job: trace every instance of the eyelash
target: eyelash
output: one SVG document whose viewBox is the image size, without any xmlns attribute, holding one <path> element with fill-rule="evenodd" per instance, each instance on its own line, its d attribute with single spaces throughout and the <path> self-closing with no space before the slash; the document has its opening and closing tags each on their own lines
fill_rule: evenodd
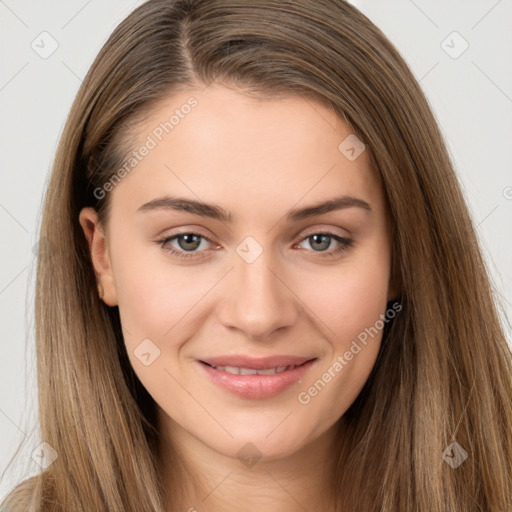
<svg viewBox="0 0 512 512">
<path fill-rule="evenodd" d="M 335 240 L 341 244 L 339 248 L 327 251 L 311 251 L 313 252 L 317 252 L 321 258 L 334 256 L 348 250 L 353 244 L 353 239 L 346 238 L 332 233 L 319 231 L 321 232 L 312 232 L 301 239 L 299 243 L 303 242 L 314 235 L 321 235 L 326 236 Z M 172 248 L 166 248 L 165 245 L 181 236 L 189 235 L 193 235 L 197 236 L 201 239 L 212 243 L 211 240 L 204 236 L 193 232 L 183 232 L 157 241 L 164 251 L 170 252 L 174 256 L 185 259 L 190 258 L 200 258 L 203 256 L 197 256 L 198 252 L 193 252 L 179 251 Z"/>
</svg>

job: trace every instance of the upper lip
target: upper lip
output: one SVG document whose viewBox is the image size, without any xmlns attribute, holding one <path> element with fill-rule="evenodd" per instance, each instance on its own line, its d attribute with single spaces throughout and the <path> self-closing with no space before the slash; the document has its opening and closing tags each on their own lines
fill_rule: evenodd
<svg viewBox="0 0 512 512">
<path fill-rule="evenodd" d="M 315 359 L 315 357 L 308 357 L 284 355 L 279 355 L 261 358 L 257 358 L 243 355 L 225 355 L 227 356 L 210 357 L 200 360 L 212 366 L 228 366 L 240 368 L 255 369 L 269 369 L 288 366 L 298 366 L 310 360 Z"/>
</svg>

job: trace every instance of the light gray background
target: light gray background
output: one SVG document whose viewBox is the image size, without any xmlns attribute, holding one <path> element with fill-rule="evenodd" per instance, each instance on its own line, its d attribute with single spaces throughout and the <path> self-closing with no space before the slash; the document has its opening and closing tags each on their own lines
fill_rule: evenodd
<svg viewBox="0 0 512 512">
<path fill-rule="evenodd" d="M 37 413 L 33 328 L 34 247 L 36 243 L 42 195 L 65 119 L 81 81 L 101 46 L 117 24 L 141 2 L 85 0 L 52 1 L 20 0 L 0 0 L 0 156 L 0 477 L 21 438 L 27 440 L 21 459 L 23 467 L 7 472 L 0 482 L 0 500 L 15 483 L 40 469 L 30 455 L 40 442 L 35 425 Z M 512 319 L 512 151 L 512 0 L 452 0 L 443 2 L 422 0 L 352 0 L 355 4 L 387 34 L 406 59 L 425 91 L 447 141 L 473 216 L 498 297 L 508 317 Z M 59 46 L 48 58 L 42 58 L 30 45 L 35 45 L 40 53 L 51 50 L 52 39 L 40 33 L 47 31 Z M 505 324 L 507 335 L 512 339 L 510 325 Z"/>
</svg>

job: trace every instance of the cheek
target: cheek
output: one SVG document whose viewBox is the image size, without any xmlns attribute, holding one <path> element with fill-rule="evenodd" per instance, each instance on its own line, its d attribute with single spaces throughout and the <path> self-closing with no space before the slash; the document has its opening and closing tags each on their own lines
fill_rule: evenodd
<svg viewBox="0 0 512 512">
<path fill-rule="evenodd" d="M 389 278 L 389 262 L 384 252 L 368 251 L 345 261 L 336 267 L 325 268 L 305 280 L 300 293 L 307 298 L 306 302 L 324 326 L 322 330 L 330 341 L 336 352 L 345 351 L 344 347 L 366 329 L 374 325 L 386 308 Z"/>
<path fill-rule="evenodd" d="M 318 275 L 305 286 L 303 293 L 308 296 L 308 302 L 319 318 L 318 326 L 323 325 L 322 330 L 330 346 L 330 354 L 322 362 L 308 381 L 303 383 L 297 400 L 311 415 L 319 420 L 321 425 L 341 416 L 352 404 L 365 384 L 374 365 L 379 351 L 384 326 L 383 315 L 386 309 L 389 274 L 389 262 L 382 251 L 377 258 L 378 252 L 369 251 L 367 256 L 340 266 L 337 270 Z"/>
<path fill-rule="evenodd" d="M 146 268 L 133 272 L 133 268 L 120 269 L 116 276 L 116 283 L 119 311 L 124 324 L 131 327 L 140 334 L 149 337 L 160 337 L 173 326 L 174 317 L 179 312 L 183 304 L 183 292 L 176 293 L 180 283 L 173 282 L 172 287 L 166 281 L 164 276 Z"/>
<path fill-rule="evenodd" d="M 146 388 L 158 402 L 157 397 L 165 401 L 169 389 L 175 389 L 173 408 L 186 407 L 186 396 L 183 397 L 171 375 L 182 372 L 182 365 L 193 345 L 187 342 L 192 338 L 197 337 L 209 314 L 215 309 L 209 294 L 222 277 L 222 272 L 216 272 L 212 267 L 206 266 L 200 270 L 193 266 L 182 266 L 166 261 L 166 257 L 156 258 L 149 264 L 140 265 L 140 259 L 147 262 L 147 255 L 132 253 L 121 260 L 115 271 L 119 313 L 122 325 L 125 345 L 135 371 Z M 144 358 L 149 359 L 150 365 L 145 367 Z M 163 389 L 164 395 L 160 396 Z"/>
<path fill-rule="evenodd" d="M 143 336 L 161 338 L 196 304 L 207 291 L 211 277 L 201 278 L 192 267 L 183 267 L 166 260 L 164 251 L 157 246 L 148 248 L 147 246 L 132 247 L 130 251 L 123 251 L 123 241 L 120 237 L 112 256 L 119 311 L 124 324 Z"/>
</svg>

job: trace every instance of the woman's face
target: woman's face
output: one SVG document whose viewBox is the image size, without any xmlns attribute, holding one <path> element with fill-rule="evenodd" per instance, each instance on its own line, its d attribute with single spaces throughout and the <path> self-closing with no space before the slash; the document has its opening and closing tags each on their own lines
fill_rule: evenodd
<svg viewBox="0 0 512 512">
<path fill-rule="evenodd" d="M 292 454 L 328 431 L 355 400 L 374 365 L 381 340 L 386 302 L 394 296 L 390 287 L 390 245 L 383 192 L 371 168 L 369 156 L 346 123 L 321 104 L 298 97 L 263 102 L 221 86 L 210 86 L 203 91 L 191 90 L 171 97 L 138 127 L 138 142 L 123 171 L 96 194 L 110 194 L 112 210 L 104 236 L 92 209 L 83 209 L 80 221 L 90 240 L 93 260 L 105 291 L 105 302 L 119 307 L 127 351 L 136 374 L 158 405 L 159 417 L 165 427 L 230 457 L 241 457 L 249 449 L 268 460 Z"/>
</svg>

